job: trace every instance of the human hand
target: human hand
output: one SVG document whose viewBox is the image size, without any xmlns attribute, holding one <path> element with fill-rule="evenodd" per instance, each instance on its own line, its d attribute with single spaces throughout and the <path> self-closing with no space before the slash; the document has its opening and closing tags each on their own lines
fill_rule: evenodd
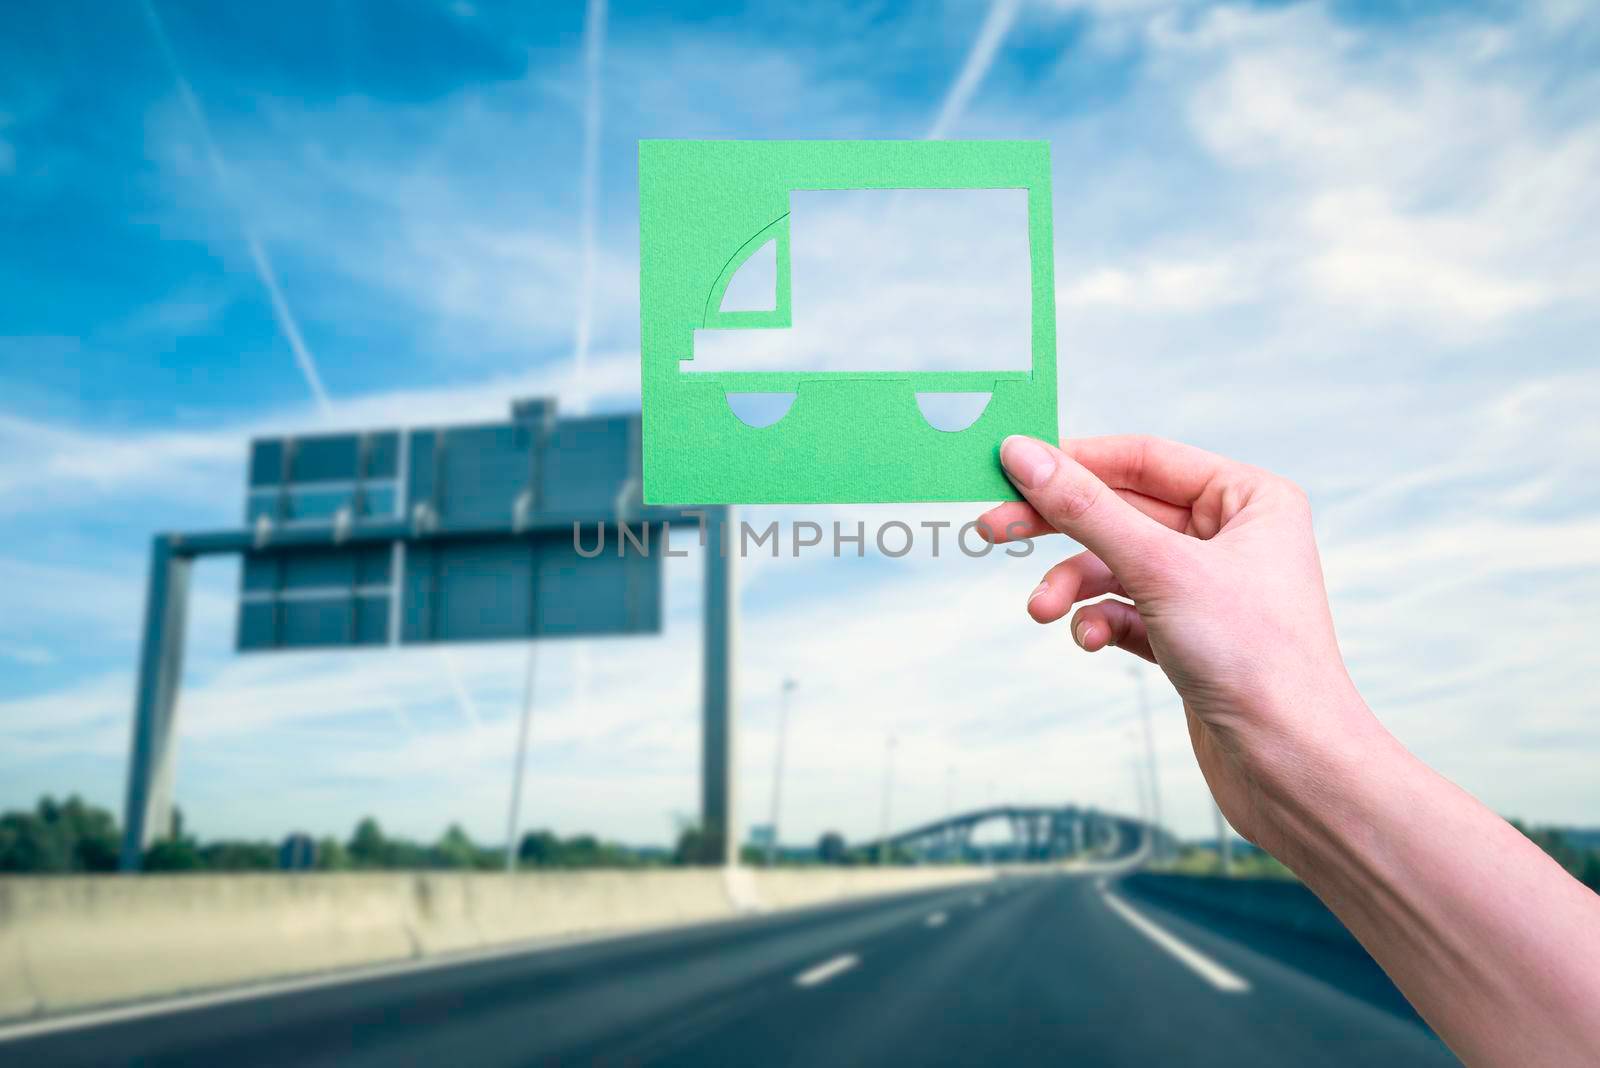
<svg viewBox="0 0 1600 1068">
<path fill-rule="evenodd" d="M 1353 688 L 1337 646 L 1305 493 L 1285 478 L 1184 445 L 1150 437 L 1107 437 L 1068 441 L 1061 449 L 1017 435 L 1002 443 L 1001 464 L 1026 501 L 1001 504 L 978 521 L 996 543 L 1061 531 L 1086 548 L 1054 566 L 1028 598 L 1027 610 L 1038 623 L 1057 622 L 1082 601 L 1070 625 L 1075 641 L 1090 653 L 1113 645 L 1160 665 L 1182 698 L 1197 760 L 1223 812 L 1240 833 L 1282 857 L 1274 831 L 1294 802 L 1338 781 L 1329 769 L 1366 745 L 1387 737 Z"/>
</svg>

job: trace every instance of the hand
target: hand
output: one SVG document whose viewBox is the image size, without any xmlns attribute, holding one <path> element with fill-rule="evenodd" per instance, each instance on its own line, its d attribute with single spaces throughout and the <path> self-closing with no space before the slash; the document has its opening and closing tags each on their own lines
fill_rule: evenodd
<svg viewBox="0 0 1600 1068">
<path fill-rule="evenodd" d="M 1069 442 L 1062 449 L 1014 436 L 1002 445 L 1001 463 L 1026 500 L 993 508 L 979 521 L 998 540 L 1064 532 L 1088 549 L 1054 566 L 1029 598 L 1028 611 L 1040 623 L 1058 621 L 1082 601 L 1071 626 L 1079 645 L 1093 653 L 1112 644 L 1158 663 L 1181 695 L 1196 756 L 1216 799 L 1235 829 L 1282 860 L 1337 914 L 1452 1049 L 1472 1064 L 1593 1064 L 1600 1045 L 1599 900 L 1521 833 L 1408 753 L 1384 731 L 1354 689 L 1337 647 L 1304 492 L 1276 475 L 1159 439 L 1110 437 Z"/>
<path fill-rule="evenodd" d="M 1196 756 L 1217 801 L 1236 830 L 1280 856 L 1287 843 L 1272 840 L 1284 794 L 1314 793 L 1335 753 L 1386 736 L 1356 692 L 1341 659 L 1330 614 L 1306 494 L 1284 478 L 1184 445 L 1154 438 L 1112 437 L 1068 441 L 1061 449 L 1015 435 L 1002 445 L 1001 462 L 1026 501 L 1001 504 L 979 520 L 995 542 L 1063 532 L 1087 548 L 1052 567 L 1028 598 L 1027 611 L 1040 623 L 1056 622 L 1082 602 L 1070 625 L 1076 642 L 1091 653 L 1113 645 L 1158 664 L 1181 695 Z"/>
</svg>

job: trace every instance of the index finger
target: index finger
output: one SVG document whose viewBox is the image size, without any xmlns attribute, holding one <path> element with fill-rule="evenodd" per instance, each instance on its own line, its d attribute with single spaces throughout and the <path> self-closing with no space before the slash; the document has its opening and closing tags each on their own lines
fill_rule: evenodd
<svg viewBox="0 0 1600 1068">
<path fill-rule="evenodd" d="M 1191 506 L 1218 477 L 1237 470 L 1241 465 L 1225 458 L 1195 447 L 1156 437 L 1124 435 L 1074 439 L 1062 443 L 1062 450 L 1114 489 L 1129 490 L 1183 507 Z"/>
<path fill-rule="evenodd" d="M 977 521 L 979 534 L 993 544 L 1002 544 L 1060 532 L 1041 516 L 1026 500 L 1005 502 L 985 512 Z M 1187 509 L 1133 490 L 1115 489 L 1117 494 L 1147 516 L 1178 532 L 1185 532 L 1188 528 L 1191 513 Z"/>
</svg>

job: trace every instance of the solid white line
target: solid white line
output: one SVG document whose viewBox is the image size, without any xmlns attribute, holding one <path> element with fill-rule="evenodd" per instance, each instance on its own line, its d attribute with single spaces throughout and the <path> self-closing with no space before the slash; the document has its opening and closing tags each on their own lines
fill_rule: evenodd
<svg viewBox="0 0 1600 1068">
<path fill-rule="evenodd" d="M 1122 919 L 1219 990 L 1232 993 L 1244 993 L 1250 990 L 1249 982 L 1211 959 L 1143 916 L 1111 892 L 1102 892 L 1103 899 Z"/>
<path fill-rule="evenodd" d="M 843 954 L 813 967 L 797 975 L 794 981 L 797 986 L 808 987 L 819 985 L 838 975 L 859 965 L 859 957 L 853 954 Z"/>
<path fill-rule="evenodd" d="M 931 928 L 941 926 L 946 922 L 947 918 L 946 913 L 940 911 L 929 914 L 926 918 L 926 925 Z"/>
</svg>

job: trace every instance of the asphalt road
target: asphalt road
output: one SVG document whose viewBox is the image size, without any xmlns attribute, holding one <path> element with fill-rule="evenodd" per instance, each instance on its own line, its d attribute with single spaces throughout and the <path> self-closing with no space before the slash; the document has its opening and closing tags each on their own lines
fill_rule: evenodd
<svg viewBox="0 0 1600 1068">
<path fill-rule="evenodd" d="M 0 1064 L 31 1065 L 788 1065 L 966 1064 L 1139 1065 L 1424 1065 L 1457 1063 L 1415 1017 L 1359 997 L 1197 919 L 1135 898 L 1097 877 L 1028 877 L 957 891 L 939 891 L 501 957 L 0 1042 Z"/>
</svg>

